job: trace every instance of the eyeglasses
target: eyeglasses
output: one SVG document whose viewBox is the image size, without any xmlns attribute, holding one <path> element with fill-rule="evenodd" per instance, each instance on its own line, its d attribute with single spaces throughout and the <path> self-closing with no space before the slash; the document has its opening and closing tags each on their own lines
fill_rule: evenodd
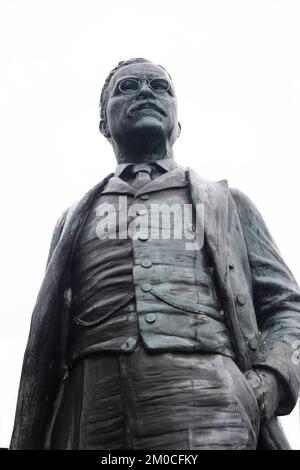
<svg viewBox="0 0 300 470">
<path fill-rule="evenodd" d="M 167 92 L 171 90 L 171 86 L 169 82 L 162 78 L 155 78 L 150 80 L 148 79 L 138 79 L 131 78 L 127 79 L 121 80 L 118 86 L 119 90 L 124 94 L 128 95 L 129 94 L 133 94 L 139 92 L 142 86 L 142 82 L 146 82 L 151 89 L 153 91 L 157 93 L 163 93 Z"/>
</svg>

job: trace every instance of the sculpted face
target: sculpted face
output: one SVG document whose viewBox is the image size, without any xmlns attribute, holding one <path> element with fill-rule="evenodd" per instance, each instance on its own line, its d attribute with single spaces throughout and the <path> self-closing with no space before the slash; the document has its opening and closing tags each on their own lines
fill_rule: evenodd
<svg viewBox="0 0 300 470">
<path fill-rule="evenodd" d="M 116 142 L 122 143 L 127 139 L 145 135 L 155 138 L 166 139 L 173 144 L 179 134 L 179 126 L 177 118 L 177 102 L 173 86 L 169 76 L 162 68 L 151 63 L 137 63 L 123 67 L 114 74 L 108 88 L 108 98 L 106 114 L 107 116 L 107 125 L 110 136 Z M 133 79 L 142 80 L 140 89 L 133 93 L 127 94 L 122 93 L 119 87 L 120 83 L 124 84 L 123 79 Z M 167 80 L 170 85 L 169 90 L 160 92 L 152 89 L 149 85 L 150 80 L 159 78 Z"/>
</svg>

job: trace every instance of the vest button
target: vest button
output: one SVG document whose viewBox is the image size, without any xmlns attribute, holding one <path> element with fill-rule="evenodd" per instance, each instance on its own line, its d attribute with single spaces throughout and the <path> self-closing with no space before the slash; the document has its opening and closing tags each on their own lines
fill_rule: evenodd
<svg viewBox="0 0 300 470">
<path fill-rule="evenodd" d="M 147 241 L 149 237 L 148 238 L 148 234 L 144 233 L 141 233 L 138 237 L 139 240 L 143 241 Z"/>
<path fill-rule="evenodd" d="M 145 268 L 150 268 L 152 266 L 152 262 L 151 259 L 144 259 L 143 261 L 142 259 L 141 266 Z"/>
<path fill-rule="evenodd" d="M 151 291 L 152 287 L 151 284 L 147 283 L 143 283 L 141 287 L 142 291 L 147 292 Z"/>
<path fill-rule="evenodd" d="M 156 321 L 157 317 L 158 316 L 154 313 L 147 313 L 145 317 L 147 323 L 154 323 Z"/>
<path fill-rule="evenodd" d="M 149 199 L 149 195 L 147 194 L 143 194 L 138 197 L 143 200 L 148 200 Z"/>
<path fill-rule="evenodd" d="M 245 295 L 241 294 L 239 294 L 236 296 L 236 300 L 237 302 L 240 306 L 244 306 L 246 303 L 246 299 Z"/>
</svg>

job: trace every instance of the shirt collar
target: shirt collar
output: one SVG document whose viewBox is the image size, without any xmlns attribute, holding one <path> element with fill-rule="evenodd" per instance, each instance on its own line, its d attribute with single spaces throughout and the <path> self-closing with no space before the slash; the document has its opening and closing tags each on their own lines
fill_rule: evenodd
<svg viewBox="0 0 300 470">
<path fill-rule="evenodd" d="M 150 163 L 155 164 L 167 172 L 177 167 L 178 167 L 178 165 L 173 157 L 165 159 L 157 160 L 153 162 Z M 130 166 L 134 164 L 135 163 L 123 163 L 125 164 L 121 164 L 117 165 L 114 175 L 115 176 L 121 177 L 121 176 L 125 170 L 126 169 Z"/>
</svg>

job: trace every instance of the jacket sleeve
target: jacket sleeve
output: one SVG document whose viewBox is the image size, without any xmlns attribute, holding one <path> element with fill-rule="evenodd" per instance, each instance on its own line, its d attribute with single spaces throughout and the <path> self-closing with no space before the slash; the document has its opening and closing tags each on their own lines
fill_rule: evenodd
<svg viewBox="0 0 300 470">
<path fill-rule="evenodd" d="M 300 362 L 299 358 L 300 332 L 300 290 L 291 272 L 283 260 L 277 247 L 261 215 L 250 199 L 241 192 L 234 189 L 231 193 L 236 203 L 242 226 L 247 249 L 252 278 L 253 296 L 256 314 L 261 340 L 261 353 L 253 368 L 264 368 L 276 374 L 280 388 L 280 401 L 277 411 L 278 416 L 290 413 L 297 401 L 300 387 Z"/>
<path fill-rule="evenodd" d="M 58 243 L 61 236 L 66 219 L 68 213 L 68 209 L 67 208 L 61 215 L 57 221 L 55 226 L 53 232 L 51 240 L 50 245 L 46 266 L 47 267 L 51 259 L 53 253 Z"/>
<path fill-rule="evenodd" d="M 48 416 L 47 402 L 55 399 L 60 377 L 60 360 L 59 356 L 60 348 L 60 318 L 56 313 L 60 311 L 60 303 L 56 283 L 61 282 L 62 275 L 58 275 L 57 265 L 51 266 L 50 260 L 60 239 L 68 211 L 65 211 L 57 222 L 53 232 L 47 264 L 47 272 L 42 283 L 32 315 L 30 330 L 24 357 L 20 383 L 13 431 L 10 445 L 10 449 L 43 449 L 44 432 Z"/>
</svg>

